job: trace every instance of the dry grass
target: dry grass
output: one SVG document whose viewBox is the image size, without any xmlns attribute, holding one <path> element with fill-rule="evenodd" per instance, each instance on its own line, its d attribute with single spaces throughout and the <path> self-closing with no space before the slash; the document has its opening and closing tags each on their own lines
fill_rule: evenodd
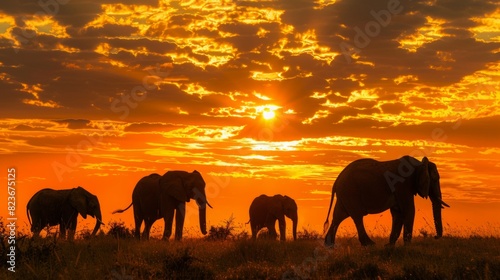
<svg viewBox="0 0 500 280">
<path fill-rule="evenodd" d="M 421 236 L 414 239 L 412 245 L 404 246 L 398 243 L 396 247 L 385 247 L 388 238 L 374 238 L 377 245 L 366 248 L 360 246 L 356 238 L 338 238 L 336 248 L 324 248 L 321 239 L 316 239 L 316 234 L 301 232 L 302 238 L 295 242 L 281 242 L 269 240 L 249 240 L 245 238 L 223 238 L 226 240 L 202 239 L 186 239 L 181 242 L 154 240 L 140 242 L 131 238 L 118 238 L 103 234 L 93 239 L 80 239 L 73 242 L 61 241 L 51 238 L 33 240 L 29 238 L 18 238 L 18 249 L 16 273 L 8 273 L 4 259 L 1 264 L 0 279 L 194 279 L 500 279 L 500 239 L 493 237 L 482 237 L 475 235 L 467 237 L 445 237 L 439 240 Z M 2 251 L 2 258 L 6 255 Z"/>
</svg>

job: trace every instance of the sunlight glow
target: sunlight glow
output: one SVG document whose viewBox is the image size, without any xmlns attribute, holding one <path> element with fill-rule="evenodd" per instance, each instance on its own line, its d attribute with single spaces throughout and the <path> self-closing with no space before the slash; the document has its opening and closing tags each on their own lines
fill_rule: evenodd
<svg viewBox="0 0 500 280">
<path fill-rule="evenodd" d="M 265 110 L 263 113 L 263 118 L 267 120 L 273 119 L 275 116 L 275 112 L 270 110 Z"/>
</svg>

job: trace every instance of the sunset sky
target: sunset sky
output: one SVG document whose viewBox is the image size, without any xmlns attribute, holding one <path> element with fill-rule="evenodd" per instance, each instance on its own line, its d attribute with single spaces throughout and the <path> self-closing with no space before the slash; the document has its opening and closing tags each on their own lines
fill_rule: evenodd
<svg viewBox="0 0 500 280">
<path fill-rule="evenodd" d="M 15 166 L 17 173 L 17 213 L 20 225 L 27 230 L 26 203 L 35 192 L 46 187 L 61 189 L 82 186 L 99 197 L 105 223 L 121 220 L 133 225 L 133 211 L 111 216 L 111 211 L 128 206 L 136 182 L 145 175 L 173 170 L 200 171 L 206 181 L 208 199 L 214 208 L 207 211 L 208 225 L 218 225 L 233 214 L 241 229 L 249 231 L 248 208 L 253 198 L 261 194 L 286 194 L 296 199 L 299 209 L 299 227 L 321 231 L 328 209 L 332 185 L 339 172 L 349 163 L 360 158 L 390 160 L 409 154 L 421 159 L 424 155 L 437 164 L 440 173 L 443 199 L 452 207 L 443 211 L 444 234 L 500 232 L 500 35 L 500 5 L 494 0 L 429 1 L 391 0 L 283 0 L 271 1 L 68 0 L 34 1 L 0 1 L 0 156 L 2 185 L 7 186 L 7 168 Z M 421 227 L 433 233 L 430 202 L 418 197 L 414 236 Z M 366 222 L 369 233 L 391 229 L 388 214 L 371 216 Z M 190 201 L 186 225 L 189 233 L 198 236 L 196 203 Z M 342 224 L 338 234 L 344 234 L 353 223 L 349 220 Z M 0 191 L 1 205 L 6 205 L 6 191 Z M 7 217 L 6 207 L 1 206 L 0 216 Z M 163 221 L 157 221 L 156 227 L 163 229 Z"/>
</svg>

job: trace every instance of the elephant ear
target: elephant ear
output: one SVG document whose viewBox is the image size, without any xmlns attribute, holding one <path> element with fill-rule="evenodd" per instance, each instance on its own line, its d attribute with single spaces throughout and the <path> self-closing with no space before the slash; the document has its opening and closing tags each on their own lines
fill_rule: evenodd
<svg viewBox="0 0 500 280">
<path fill-rule="evenodd" d="M 284 206 L 285 199 L 284 197 L 280 195 L 277 195 L 271 198 L 269 205 L 269 212 L 271 213 L 277 218 L 284 216 L 285 208 L 285 204 Z"/>
<path fill-rule="evenodd" d="M 188 185 L 182 177 L 174 171 L 169 171 L 162 176 L 160 180 L 160 186 L 162 190 L 167 192 L 167 194 L 175 198 L 176 200 L 189 202 L 190 198 L 188 194 L 192 190 L 188 190 Z"/>
<path fill-rule="evenodd" d="M 86 190 L 81 187 L 77 187 L 71 191 L 68 199 L 71 206 L 73 206 L 80 214 L 84 219 L 86 219 L 88 210 L 87 203 L 87 199 Z"/>
<path fill-rule="evenodd" d="M 285 195 L 283 201 L 283 208 L 285 209 L 285 213 L 287 214 L 295 208 L 296 208 L 296 204 L 294 200 L 291 198 Z"/>
<path fill-rule="evenodd" d="M 418 170 L 418 174 L 417 191 L 420 196 L 424 198 L 427 198 L 429 193 L 430 185 L 429 164 L 429 160 L 425 156 L 422 161 L 422 163 Z"/>
</svg>

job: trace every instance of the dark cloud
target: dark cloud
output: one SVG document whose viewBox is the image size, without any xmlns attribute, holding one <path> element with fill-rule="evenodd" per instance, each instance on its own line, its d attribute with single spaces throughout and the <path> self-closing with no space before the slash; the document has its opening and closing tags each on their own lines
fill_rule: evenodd
<svg viewBox="0 0 500 280">
<path fill-rule="evenodd" d="M 52 120 L 55 122 L 60 124 L 64 124 L 70 129 L 80 129 L 89 128 L 90 121 L 85 119 L 64 119 L 60 120 Z"/>
<path fill-rule="evenodd" d="M 500 122 L 500 116 L 489 117 L 473 119 L 466 119 L 458 118 L 448 121 L 433 123 L 428 122 L 417 125 L 400 125 L 393 127 L 389 127 L 381 130 L 386 134 L 398 139 L 406 139 L 410 140 L 421 139 L 427 140 L 431 142 L 439 142 L 459 144 L 474 147 L 496 147 L 500 135 L 500 131 L 497 126 Z"/>
<path fill-rule="evenodd" d="M 17 125 L 17 126 L 11 129 L 11 130 L 18 131 L 36 131 L 45 130 L 45 128 L 35 127 L 27 125 L 21 124 L 22 125 Z"/>
<path fill-rule="evenodd" d="M 106 24 L 101 27 L 93 27 L 93 26 L 83 29 L 80 33 L 81 36 L 100 37 L 112 37 L 129 36 L 138 31 L 136 27 L 114 24 Z"/>
<path fill-rule="evenodd" d="M 165 132 L 180 128 L 180 126 L 171 124 L 163 123 L 146 123 L 142 122 L 144 123 L 132 123 L 126 126 L 125 130 L 123 131 L 128 132 Z"/>
<path fill-rule="evenodd" d="M 126 0 L 122 1 L 116 0 L 77 0 L 45 1 L 40 1 L 20 0 L 11 2 L 5 1 L 0 2 L 0 10 L 9 15 L 16 17 L 17 24 L 22 27 L 26 19 L 29 19 L 35 16 L 51 16 L 63 26 L 82 27 L 89 22 L 96 18 L 99 13 L 102 12 L 101 5 L 104 4 L 116 4 L 118 3 L 127 5 L 130 4 L 155 5 L 159 4 L 157 0 Z"/>
<path fill-rule="evenodd" d="M 334 126 L 336 131 L 365 130 L 368 126 L 388 127 L 390 122 L 370 120 L 372 114 L 418 113 L 451 108 L 449 103 L 441 102 L 444 93 L 435 89 L 460 83 L 464 78 L 486 68 L 492 62 L 498 61 L 500 43 L 477 40 L 469 29 L 480 24 L 471 17 L 479 18 L 494 11 L 496 7 L 492 2 L 467 0 L 455 5 L 453 1 L 436 1 L 431 5 L 425 2 L 399 0 L 400 12 L 391 15 L 376 34 L 349 61 L 343 53 L 331 61 L 321 55 L 315 43 L 330 52 L 340 52 L 342 42 L 354 46 L 358 28 L 365 32 L 367 24 L 381 20 L 375 17 L 385 16 L 389 1 L 341 0 L 320 9 L 314 1 L 289 1 L 253 2 L 237 1 L 235 10 L 227 13 L 227 19 L 203 25 L 211 11 L 190 13 L 175 2 L 172 7 L 180 11 L 163 15 L 162 20 L 147 17 L 147 30 L 143 31 L 136 23 L 132 26 L 107 22 L 101 26 L 84 26 L 102 13 L 101 3 L 158 5 L 158 1 L 76 0 L 54 8 L 54 20 L 65 27 L 70 38 L 63 38 L 27 29 L 25 22 L 38 12 L 50 13 L 34 1 L 18 1 L 8 4 L 1 2 L 0 10 L 16 18 L 17 25 L 7 31 L 19 39 L 20 46 L 14 50 L 12 43 L 3 38 L 0 44 L 0 64 L 2 109 L 1 116 L 43 116 L 49 118 L 97 119 L 102 118 L 120 119 L 127 110 L 127 121 L 158 121 L 170 123 L 173 119 L 188 123 L 247 125 L 255 120 L 238 118 L 215 118 L 218 108 L 230 107 L 236 110 L 249 105 L 274 104 L 294 111 L 293 127 L 306 133 L 323 135 L 326 127 Z M 443 20 L 441 32 L 447 35 L 421 44 L 415 52 L 403 48 L 399 39 L 420 32 L 420 28 L 429 26 L 428 17 Z M 138 102 L 130 99 L 135 88 L 142 86 L 146 77 L 151 75 L 151 68 L 171 62 L 174 66 L 162 82 L 146 90 L 147 98 Z M 284 11 L 279 21 L 265 22 L 264 12 L 252 23 L 239 21 L 237 13 L 253 11 L 254 7 L 278 9 Z M 377 99 L 364 98 L 348 103 L 354 91 L 372 90 Z M 230 54 L 222 53 L 213 44 L 230 44 L 236 51 Z M 314 120 L 305 126 L 302 121 L 313 117 L 319 110 L 328 111 L 328 116 Z M 205 47 L 187 41 L 205 36 L 212 38 Z M 404 97 L 403 93 L 415 89 L 424 97 Z M 274 79 L 260 79 L 254 76 L 257 72 L 274 75 Z M 224 63 L 207 64 L 222 56 L 226 59 Z M 117 101 L 122 109 L 118 114 L 111 104 Z M 37 100 L 40 106 L 27 105 L 26 100 Z M 188 89 L 194 85 L 201 87 L 199 94 Z M 304 37 L 306 32 L 318 41 L 311 42 Z M 49 102 L 57 104 L 56 108 L 42 107 Z M 318 99 L 310 96 L 320 93 L 328 96 Z M 139 125 L 129 127 L 130 131 L 140 131 Z M 271 100 L 260 99 L 254 93 L 266 96 Z M 281 28 L 294 27 L 285 34 Z"/>
<path fill-rule="evenodd" d="M 450 20 L 460 19 L 474 17 L 480 17 L 484 15 L 492 12 L 497 9 L 497 5 L 492 1 L 470 0 L 459 1 L 459 2 L 451 0 L 438 0 L 432 5 L 428 5 L 422 4 L 424 13 L 434 17 Z"/>
<path fill-rule="evenodd" d="M 385 103 L 380 106 L 382 110 L 382 112 L 388 114 L 392 114 L 397 115 L 404 111 L 408 111 L 408 107 L 404 104 L 400 103 Z"/>
</svg>

